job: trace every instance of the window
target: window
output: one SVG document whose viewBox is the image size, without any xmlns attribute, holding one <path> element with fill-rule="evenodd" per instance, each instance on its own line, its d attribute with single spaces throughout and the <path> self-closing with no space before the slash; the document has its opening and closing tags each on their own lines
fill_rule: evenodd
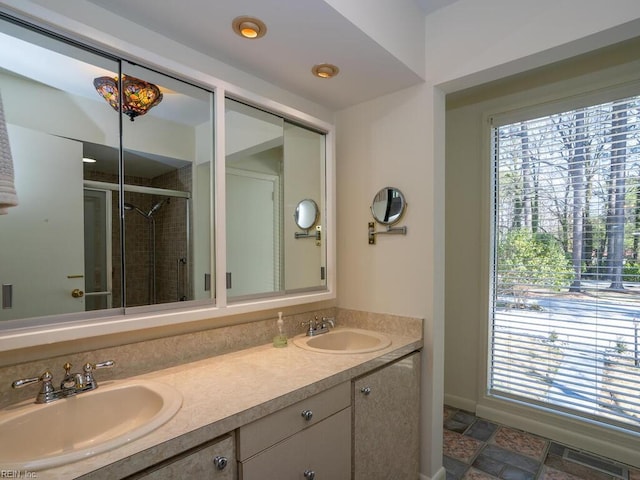
<svg viewBox="0 0 640 480">
<path fill-rule="evenodd" d="M 635 87 L 635 96 L 626 96 L 605 103 L 597 102 L 544 116 L 522 113 L 520 118 L 506 115 L 492 119 L 493 175 L 493 254 L 488 388 L 490 395 L 522 401 L 640 432 L 640 265 L 638 261 L 640 234 L 640 89 Z"/>
</svg>

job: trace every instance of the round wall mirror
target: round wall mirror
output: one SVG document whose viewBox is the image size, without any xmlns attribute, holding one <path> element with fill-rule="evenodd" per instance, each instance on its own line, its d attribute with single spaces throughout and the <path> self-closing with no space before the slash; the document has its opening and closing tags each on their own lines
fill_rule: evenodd
<svg viewBox="0 0 640 480">
<path fill-rule="evenodd" d="M 296 208 L 294 215 L 295 223 L 300 229 L 307 230 L 313 227 L 317 223 L 319 212 L 317 204 L 312 199 L 304 199 L 299 202 Z"/>
<path fill-rule="evenodd" d="M 403 214 L 406 208 L 406 201 L 401 191 L 392 187 L 385 187 L 378 192 L 374 197 L 371 207 L 371 211 L 373 216 L 378 223 L 385 225 L 392 225 L 399 221 Z"/>
</svg>

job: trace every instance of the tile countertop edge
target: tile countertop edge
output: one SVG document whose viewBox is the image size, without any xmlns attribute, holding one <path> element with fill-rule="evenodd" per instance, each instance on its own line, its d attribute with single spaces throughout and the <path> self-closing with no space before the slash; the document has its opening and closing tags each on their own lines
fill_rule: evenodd
<svg viewBox="0 0 640 480">
<path fill-rule="evenodd" d="M 183 406 L 173 418 L 156 430 L 128 444 L 77 462 L 38 472 L 38 478 L 57 479 L 81 478 L 85 480 L 111 479 L 129 475 L 218 437 L 233 431 L 242 426 L 336 385 L 356 378 L 394 361 L 423 347 L 422 337 L 389 334 L 393 343 L 384 350 L 370 353 L 347 355 L 309 352 L 289 343 L 289 347 L 277 349 L 267 344 L 134 377 L 128 380 L 150 380 L 169 384 L 179 389 L 184 395 Z"/>
</svg>

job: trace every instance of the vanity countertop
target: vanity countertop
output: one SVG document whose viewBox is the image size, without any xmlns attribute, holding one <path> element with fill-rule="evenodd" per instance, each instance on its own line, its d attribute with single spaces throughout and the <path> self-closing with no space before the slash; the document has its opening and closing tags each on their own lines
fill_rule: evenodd
<svg viewBox="0 0 640 480">
<path fill-rule="evenodd" d="M 183 394 L 183 406 L 172 419 L 151 433 L 128 444 L 74 463 L 37 472 L 37 479 L 67 479 L 80 477 L 88 479 L 112 479 L 127 475 L 212 439 L 232 431 L 239 427 L 340 383 L 350 380 L 421 348 L 423 344 L 420 336 L 385 332 L 392 340 L 391 346 L 375 352 L 348 355 L 312 352 L 298 347 L 290 340 L 286 348 L 275 348 L 270 344 L 258 346 L 130 378 L 156 381 L 172 385 Z"/>
</svg>

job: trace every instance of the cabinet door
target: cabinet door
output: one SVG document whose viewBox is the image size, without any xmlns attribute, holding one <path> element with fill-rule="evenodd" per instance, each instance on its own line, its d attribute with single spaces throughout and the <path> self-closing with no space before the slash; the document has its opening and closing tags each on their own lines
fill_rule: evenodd
<svg viewBox="0 0 640 480">
<path fill-rule="evenodd" d="M 129 479 L 160 480 L 190 479 L 213 480 L 236 480 L 237 470 L 235 457 L 234 438 L 231 434 L 202 445 L 170 459 L 131 477 Z"/>
<path fill-rule="evenodd" d="M 377 479 L 394 479 L 401 480 L 417 478 L 419 466 L 420 376 L 420 353 L 416 352 L 388 366 L 354 381 L 354 480 Z"/>
<path fill-rule="evenodd" d="M 349 480 L 351 476 L 351 457 L 350 453 L 351 425 L 351 410 L 347 408 L 334 415 L 308 428 L 269 448 L 241 463 L 241 480 L 303 480 L 307 479 L 324 480 Z"/>
</svg>

